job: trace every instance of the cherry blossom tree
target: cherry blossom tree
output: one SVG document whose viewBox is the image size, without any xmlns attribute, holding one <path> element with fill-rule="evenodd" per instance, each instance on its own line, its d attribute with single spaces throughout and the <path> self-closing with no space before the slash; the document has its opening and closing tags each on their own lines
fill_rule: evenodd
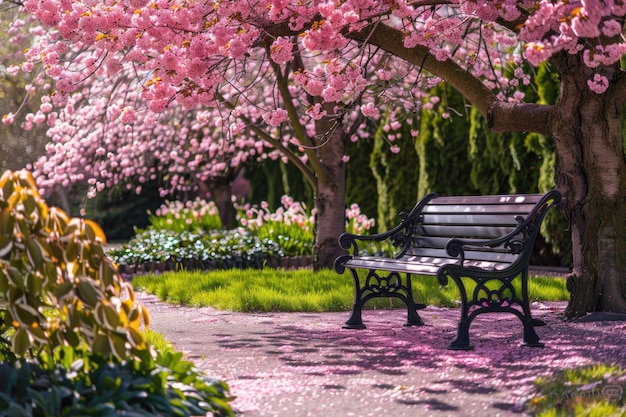
<svg viewBox="0 0 626 417">
<path fill-rule="evenodd" d="M 566 313 L 572 317 L 598 310 L 626 313 L 626 225 L 622 217 L 626 210 L 626 169 L 622 137 L 622 112 L 626 91 L 620 60 L 626 48 L 622 33 L 626 6 L 623 1 L 576 0 L 522 1 L 347 0 L 342 2 L 318 0 L 201 1 L 171 0 L 122 0 L 114 1 L 25 0 L 22 7 L 50 28 L 26 54 L 24 67 L 37 66 L 56 81 L 56 90 L 49 100 L 57 107 L 67 106 L 94 77 L 110 78 L 121 72 L 137 80 L 140 97 L 150 111 L 161 113 L 176 105 L 185 110 L 218 108 L 227 116 L 220 119 L 223 127 L 242 123 L 249 133 L 273 146 L 301 168 L 314 187 L 317 216 L 328 222 L 324 230 L 318 230 L 317 245 L 318 265 L 327 264 L 339 252 L 335 236 L 343 229 L 345 141 L 356 138 L 363 119 L 379 122 L 381 112 L 391 110 L 389 141 L 393 141 L 393 109 L 417 112 L 422 106 L 422 90 L 444 80 L 475 106 L 495 132 L 534 132 L 553 138 L 556 150 L 555 184 L 564 196 L 563 210 L 570 223 L 574 250 L 573 269 L 568 283 L 573 294 Z M 524 104 L 520 84 L 528 83 L 534 67 L 545 61 L 560 76 L 560 95 L 557 105 Z M 137 113 L 143 110 L 131 102 L 120 108 Z"/>
</svg>

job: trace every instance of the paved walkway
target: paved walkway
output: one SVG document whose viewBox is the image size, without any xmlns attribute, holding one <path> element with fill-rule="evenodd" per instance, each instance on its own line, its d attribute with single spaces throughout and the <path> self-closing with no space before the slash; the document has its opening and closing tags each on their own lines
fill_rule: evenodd
<svg viewBox="0 0 626 417">
<path fill-rule="evenodd" d="M 521 324 L 513 315 L 482 315 L 474 322 L 469 333 L 476 350 L 467 352 L 446 350 L 455 333 L 458 310 L 429 307 L 419 312 L 427 326 L 404 328 L 405 311 L 364 311 L 367 330 L 345 330 L 340 327 L 349 313 L 236 313 L 205 308 L 195 308 L 167 305 L 146 294 L 139 294 L 139 299 L 149 310 L 152 320 L 151 328 L 161 333 L 211 376 L 227 381 L 236 400 L 232 404 L 237 414 L 246 417 L 268 416 L 285 417 L 317 416 L 324 417 L 347 416 L 523 416 L 523 405 L 535 378 L 562 369 L 602 361 L 626 365 L 626 322 L 564 323 L 561 316 L 565 303 L 534 304 L 534 316 L 548 322 L 548 326 L 536 328 L 546 348 L 521 348 Z"/>
</svg>

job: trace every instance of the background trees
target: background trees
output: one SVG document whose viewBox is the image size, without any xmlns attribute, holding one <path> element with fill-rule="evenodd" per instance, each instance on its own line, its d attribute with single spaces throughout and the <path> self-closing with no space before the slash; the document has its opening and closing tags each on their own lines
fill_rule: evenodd
<svg viewBox="0 0 626 417">
<path fill-rule="evenodd" d="M 389 111 L 388 139 L 395 152 L 395 133 L 403 122 L 395 109 L 411 112 L 422 108 L 424 94 L 443 79 L 473 104 L 494 132 L 533 132 L 554 138 L 556 152 L 555 181 L 565 198 L 563 208 L 572 230 L 573 251 L 572 298 L 567 314 L 574 316 L 598 309 L 625 312 L 626 226 L 615 213 L 624 213 L 626 194 L 622 131 L 623 77 L 619 61 L 626 47 L 621 34 L 626 7 L 620 2 L 445 2 L 387 3 L 352 1 L 340 3 L 308 2 L 185 2 L 150 0 L 94 4 L 27 0 L 24 8 L 52 28 L 26 55 L 26 60 L 57 80 L 53 104 L 62 107 L 96 77 L 108 77 L 125 70 L 137 80 L 140 94 L 151 112 L 164 112 L 176 103 L 186 110 L 199 107 L 228 109 L 227 126 L 243 122 L 247 131 L 280 150 L 287 159 L 298 166 L 312 185 L 319 224 L 317 239 L 317 266 L 328 264 L 337 253 L 336 237 L 342 226 L 346 142 L 366 120 L 382 124 L 381 111 Z M 529 81 L 525 59 L 533 66 L 549 60 L 550 70 L 558 73 L 561 84 L 559 100 L 553 105 L 523 103 L 523 85 Z M 119 121 L 140 110 L 131 104 Z"/>
</svg>

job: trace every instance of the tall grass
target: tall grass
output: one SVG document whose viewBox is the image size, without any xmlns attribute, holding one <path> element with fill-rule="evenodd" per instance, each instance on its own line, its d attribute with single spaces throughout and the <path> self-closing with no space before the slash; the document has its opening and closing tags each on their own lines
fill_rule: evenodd
<svg viewBox="0 0 626 417">
<path fill-rule="evenodd" d="M 233 270 L 202 272 L 170 272 L 159 275 L 148 275 L 136 276 L 132 281 L 134 288 L 154 294 L 164 301 L 191 306 L 210 306 L 218 309 L 245 312 L 266 312 L 270 311 L 303 312 L 347 311 L 351 308 L 353 299 L 353 284 L 350 275 L 340 275 L 330 269 L 317 272 L 309 270 L 277 270 L 273 269 L 253 270 Z M 434 277 L 414 277 L 412 282 L 415 301 L 419 303 L 444 307 L 458 306 L 459 294 L 455 285 L 451 282 L 442 288 Z M 568 295 L 564 280 L 557 278 L 531 278 L 530 291 L 530 300 L 568 300 Z M 372 309 L 399 308 L 404 306 L 398 299 L 378 298 L 367 303 L 366 307 Z"/>
</svg>

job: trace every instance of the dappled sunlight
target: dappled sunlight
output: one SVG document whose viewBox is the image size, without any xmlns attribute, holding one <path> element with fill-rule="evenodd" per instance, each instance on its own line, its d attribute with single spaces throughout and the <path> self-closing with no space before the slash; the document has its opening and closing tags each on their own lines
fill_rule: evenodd
<svg viewBox="0 0 626 417">
<path fill-rule="evenodd" d="M 446 348 L 455 335 L 459 310 L 431 307 L 419 311 L 426 326 L 403 327 L 406 310 L 365 310 L 363 316 L 367 330 L 349 330 L 340 328 L 349 313 L 234 313 L 205 308 L 198 309 L 168 306 L 153 300 L 147 304 L 153 318 L 153 326 L 211 375 L 225 379 L 236 397 L 232 407 L 243 415 L 321 415 L 332 409 L 334 415 L 385 412 L 395 416 L 413 415 L 426 409 L 438 416 L 470 408 L 480 412 L 519 412 L 534 379 L 562 369 L 598 362 L 626 364 L 626 322 L 574 323 L 562 320 L 563 303 L 538 304 L 532 314 L 549 324 L 536 330 L 546 348 L 522 347 L 522 325 L 514 315 L 488 314 L 479 316 L 470 327 L 470 337 L 475 349 L 471 351 L 451 351 Z M 172 324 L 174 310 L 177 322 Z"/>
</svg>

